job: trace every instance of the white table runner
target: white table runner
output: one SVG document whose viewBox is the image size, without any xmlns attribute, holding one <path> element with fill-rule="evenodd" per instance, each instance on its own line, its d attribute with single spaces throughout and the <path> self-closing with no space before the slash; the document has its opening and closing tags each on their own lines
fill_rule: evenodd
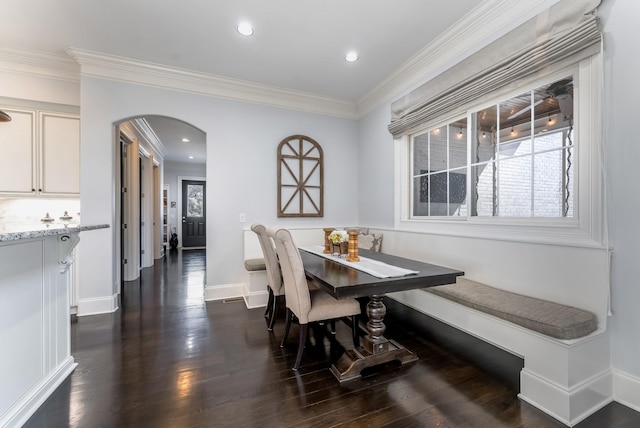
<svg viewBox="0 0 640 428">
<path fill-rule="evenodd" d="M 378 278 L 386 278 L 406 276 L 419 273 L 420 272 L 391 265 L 375 260 L 360 256 L 360 262 L 350 262 L 343 258 L 329 254 L 323 254 L 324 246 L 310 246 L 308 247 L 300 247 L 300 249 L 317 255 L 333 261 L 361 271 L 369 274 Z"/>
</svg>

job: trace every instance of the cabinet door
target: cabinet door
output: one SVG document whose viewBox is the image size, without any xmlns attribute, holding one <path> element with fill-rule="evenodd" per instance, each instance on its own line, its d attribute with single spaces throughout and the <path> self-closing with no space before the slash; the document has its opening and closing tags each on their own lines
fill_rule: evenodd
<svg viewBox="0 0 640 428">
<path fill-rule="evenodd" d="M 65 195 L 78 195 L 80 191 L 80 122 L 77 116 L 46 113 L 41 113 L 41 173 L 40 178 L 42 194 Z"/>
<path fill-rule="evenodd" d="M 36 190 L 35 133 L 34 127 L 35 121 L 34 112 L 1 108 L 12 117 L 12 121 L 0 124 L 0 193 L 11 195 L 34 194 Z"/>
</svg>

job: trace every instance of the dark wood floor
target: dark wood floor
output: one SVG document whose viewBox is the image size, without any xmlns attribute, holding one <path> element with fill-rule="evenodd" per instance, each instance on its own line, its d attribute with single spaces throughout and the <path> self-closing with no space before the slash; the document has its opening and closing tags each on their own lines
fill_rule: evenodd
<svg viewBox="0 0 640 428">
<path fill-rule="evenodd" d="M 77 318 L 72 324 L 72 352 L 79 366 L 29 420 L 25 427 L 331 427 L 563 427 L 560 423 L 517 398 L 518 376 L 523 361 L 466 335 L 462 335 L 420 314 L 388 301 L 387 333 L 419 354 L 420 361 L 407 367 L 388 367 L 383 371 L 340 385 L 329 372 L 330 361 L 351 344 L 349 328 L 338 322 L 336 340 L 331 340 L 322 328 L 315 328 L 298 374 L 292 372 L 297 342 L 297 328 L 293 327 L 287 348 L 278 347 L 284 325 L 279 320 L 272 335 L 267 332 L 262 309 L 247 310 L 242 301 L 203 303 L 204 251 L 174 252 L 144 271 L 140 280 L 124 284 L 121 308 L 117 313 Z M 578 427 L 640 427 L 640 414 L 614 402 L 583 422 Z"/>
</svg>

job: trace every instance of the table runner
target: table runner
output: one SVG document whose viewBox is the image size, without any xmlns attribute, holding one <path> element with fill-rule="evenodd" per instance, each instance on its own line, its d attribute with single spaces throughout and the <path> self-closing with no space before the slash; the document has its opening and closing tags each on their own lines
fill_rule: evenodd
<svg viewBox="0 0 640 428">
<path fill-rule="evenodd" d="M 383 262 L 360 256 L 360 262 L 350 262 L 341 257 L 323 253 L 324 247 L 322 246 L 310 246 L 308 247 L 300 247 L 300 249 L 355 269 L 362 271 L 378 278 L 388 278 L 405 276 L 419 273 L 419 271 L 411 270 L 387 264 Z"/>
</svg>

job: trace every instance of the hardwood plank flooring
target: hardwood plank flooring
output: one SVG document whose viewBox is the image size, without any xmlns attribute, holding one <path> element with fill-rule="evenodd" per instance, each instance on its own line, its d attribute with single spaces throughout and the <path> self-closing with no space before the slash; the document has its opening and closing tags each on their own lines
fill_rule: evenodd
<svg viewBox="0 0 640 428">
<path fill-rule="evenodd" d="M 561 423 L 517 398 L 522 360 L 387 299 L 388 313 L 386 321 L 388 335 L 418 354 L 421 360 L 406 367 L 391 366 L 354 381 L 339 385 L 327 368 L 351 343 L 349 327 L 338 322 L 335 338 L 320 326 L 313 326 L 299 373 L 292 372 L 299 330 L 294 324 L 286 348 L 279 347 L 284 327 L 282 307 L 273 334 L 267 332 L 263 309 L 247 310 L 242 300 L 226 302 L 203 302 L 203 286 L 205 279 L 204 249 L 185 252 L 172 252 L 152 267 L 143 270 L 140 280 L 123 284 L 122 308 L 113 314 L 75 318 L 72 322 L 72 353 L 79 365 L 24 426 L 29 427 L 408 427 L 564 427 Z M 640 427 L 640 413 L 613 402 L 577 427 Z"/>
</svg>

